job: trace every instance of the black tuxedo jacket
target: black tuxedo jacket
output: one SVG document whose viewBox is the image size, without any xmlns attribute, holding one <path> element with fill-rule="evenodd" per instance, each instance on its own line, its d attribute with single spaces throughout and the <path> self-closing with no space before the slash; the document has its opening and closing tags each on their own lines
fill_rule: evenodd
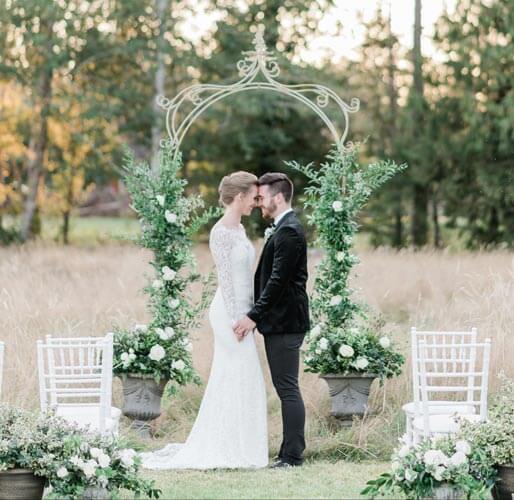
<svg viewBox="0 0 514 500">
<path fill-rule="evenodd" d="M 273 234 L 266 243 L 263 249 L 255 275 L 254 284 L 254 308 L 246 315 L 256 322 L 258 330 L 264 335 L 287 333 L 306 333 L 310 328 L 308 296 L 306 290 L 306 284 L 308 276 L 307 263 L 307 246 L 303 228 L 294 212 L 289 212 L 281 218 Z"/>
</svg>

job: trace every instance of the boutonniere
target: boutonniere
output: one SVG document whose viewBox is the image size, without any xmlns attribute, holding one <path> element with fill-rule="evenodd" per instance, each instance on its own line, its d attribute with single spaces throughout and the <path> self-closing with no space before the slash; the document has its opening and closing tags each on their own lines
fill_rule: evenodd
<svg viewBox="0 0 514 500">
<path fill-rule="evenodd" d="M 265 244 L 274 233 L 276 229 L 276 227 L 273 223 L 272 225 L 265 229 L 264 238 L 264 242 Z"/>
</svg>

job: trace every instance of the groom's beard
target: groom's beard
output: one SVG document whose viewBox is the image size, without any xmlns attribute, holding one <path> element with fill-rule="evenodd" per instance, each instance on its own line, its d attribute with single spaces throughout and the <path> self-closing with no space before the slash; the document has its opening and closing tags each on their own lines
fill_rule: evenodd
<svg viewBox="0 0 514 500">
<path fill-rule="evenodd" d="M 270 206 L 265 207 L 261 207 L 261 210 L 263 218 L 267 219 L 271 219 L 273 218 L 272 213 L 276 213 L 277 207 L 276 205 L 272 200 L 269 205 Z"/>
</svg>

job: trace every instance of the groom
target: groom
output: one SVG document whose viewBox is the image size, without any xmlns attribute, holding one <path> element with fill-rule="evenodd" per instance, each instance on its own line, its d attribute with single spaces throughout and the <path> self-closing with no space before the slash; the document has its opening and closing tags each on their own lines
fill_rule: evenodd
<svg viewBox="0 0 514 500">
<path fill-rule="evenodd" d="M 306 290 L 307 273 L 307 254 L 306 241 L 303 228 L 291 207 L 293 192 L 293 184 L 286 174 L 278 173 L 267 173 L 259 178 L 259 206 L 265 219 L 274 219 L 271 229 L 267 229 L 267 236 L 254 279 L 254 307 L 234 327 L 235 335 L 242 336 L 256 327 L 264 337 L 267 357 L 274 386 L 280 398 L 282 406 L 283 438 L 277 462 L 271 466 L 276 468 L 296 466 L 302 464 L 302 454 L 305 448 L 304 430 L 305 420 L 305 409 L 298 383 L 300 350 L 305 334 L 310 328 L 309 319 L 308 298 Z"/>
</svg>

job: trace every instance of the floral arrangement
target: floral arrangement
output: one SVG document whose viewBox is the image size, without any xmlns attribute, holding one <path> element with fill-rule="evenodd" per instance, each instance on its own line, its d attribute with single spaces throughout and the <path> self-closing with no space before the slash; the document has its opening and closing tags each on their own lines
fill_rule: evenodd
<svg viewBox="0 0 514 500">
<path fill-rule="evenodd" d="M 514 464 L 514 381 L 502 373 L 499 377 L 501 381 L 501 386 L 499 391 L 495 396 L 492 404 L 489 409 L 487 421 L 478 423 L 464 422 L 461 429 L 462 436 L 471 441 L 483 451 L 483 465 L 493 469 L 499 465 Z"/>
<path fill-rule="evenodd" d="M 324 374 L 333 373 L 361 372 L 374 373 L 383 378 L 399 374 L 404 360 L 403 356 L 395 351 L 389 338 L 374 329 L 378 324 L 373 325 L 368 319 L 364 305 L 354 302 L 349 284 L 351 268 L 358 263 L 358 259 L 351 251 L 355 235 L 358 229 L 357 216 L 373 191 L 406 166 L 389 161 L 376 162 L 362 168 L 358 160 L 359 147 L 352 145 L 347 149 L 330 151 L 327 162 L 316 171 L 312 165 L 302 166 L 295 162 L 287 162 L 290 167 L 301 172 L 309 178 L 305 206 L 311 212 L 307 219 L 317 230 L 316 245 L 326 250 L 324 258 L 318 267 L 311 304 L 314 326 L 308 337 L 305 361 L 307 371 Z"/>
<path fill-rule="evenodd" d="M 114 370 L 115 374 L 132 373 L 150 374 L 158 381 L 162 379 L 181 385 L 197 378 L 191 363 L 191 344 L 187 334 L 198 325 L 198 316 L 207 306 L 212 280 L 212 275 L 205 279 L 201 301 L 193 305 L 188 289 L 189 285 L 200 280 L 192 250 L 192 239 L 202 225 L 218 213 L 218 209 L 203 210 L 204 204 L 201 197 L 193 195 L 185 197 L 183 193 L 188 181 L 179 177 L 182 166 L 180 158 L 175 159 L 171 150 L 167 148 L 161 151 L 159 175 L 154 175 L 146 163 L 135 163 L 132 156 L 128 157 L 126 168 L 125 183 L 132 197 L 132 207 L 140 218 L 142 231 L 139 244 L 153 251 L 153 259 L 150 263 L 155 273 L 144 290 L 148 296 L 152 320 L 148 325 L 135 325 L 131 328 L 114 328 Z"/>
<path fill-rule="evenodd" d="M 139 478 L 138 472 L 141 461 L 135 450 L 123 447 L 122 442 L 115 438 L 86 433 L 80 429 L 51 414 L 30 412 L 8 406 L 3 404 L 0 408 L 0 471 L 16 468 L 28 468 L 37 476 L 45 477 L 52 490 L 52 494 L 58 498 L 76 498 L 81 496 L 88 487 L 98 487 L 106 489 L 112 498 L 119 498 L 119 490 L 124 489 L 153 498 L 158 498 L 161 492 L 153 486 L 153 482 Z"/>
<path fill-rule="evenodd" d="M 392 457 L 392 472 L 382 474 L 379 478 L 368 482 L 366 487 L 360 494 L 373 498 L 379 495 L 392 494 L 399 490 L 408 498 L 432 498 L 434 494 L 434 489 L 442 486 L 446 486 L 465 494 L 469 497 L 484 499 L 488 498 L 494 482 L 494 473 L 488 468 L 483 466 L 483 452 L 476 444 L 454 437 L 446 437 L 437 439 L 428 439 L 414 446 L 403 445 L 395 451 Z"/>
</svg>

